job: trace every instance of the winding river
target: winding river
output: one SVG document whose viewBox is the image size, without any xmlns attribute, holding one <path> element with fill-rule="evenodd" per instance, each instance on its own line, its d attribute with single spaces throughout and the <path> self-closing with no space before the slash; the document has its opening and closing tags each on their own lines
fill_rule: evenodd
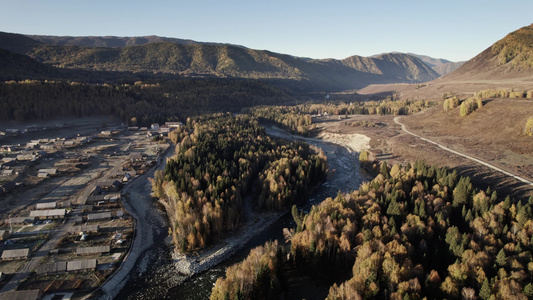
<svg viewBox="0 0 533 300">
<path fill-rule="evenodd" d="M 142 247 L 137 259 L 133 261 L 133 265 L 119 292 L 117 289 L 111 293 L 115 299 L 207 299 L 214 283 L 218 277 L 223 276 L 228 266 L 243 259 L 248 254 L 249 250 L 268 241 L 277 239 L 283 241 L 282 228 L 295 226 L 290 213 L 284 215 L 251 239 L 229 259 L 218 265 L 192 277 L 187 280 L 176 271 L 171 256 L 172 248 L 169 244 L 169 237 L 164 219 L 160 216 L 165 215 L 161 209 L 152 207 L 137 213 L 141 218 L 145 218 L 149 225 L 147 231 L 146 246 Z M 339 191 L 348 192 L 358 189 L 359 185 L 365 180 L 370 180 L 367 174 L 360 168 L 356 155 L 342 146 L 315 139 L 308 139 L 293 135 L 274 127 L 267 127 L 267 134 L 293 140 L 302 140 L 320 147 L 327 155 L 330 172 L 326 181 L 318 187 L 310 198 L 308 204 L 301 209 L 308 211 L 312 205 L 318 204 L 327 197 L 335 197 Z M 150 193 L 149 184 L 142 184 L 139 189 L 145 189 L 145 193 Z"/>
</svg>

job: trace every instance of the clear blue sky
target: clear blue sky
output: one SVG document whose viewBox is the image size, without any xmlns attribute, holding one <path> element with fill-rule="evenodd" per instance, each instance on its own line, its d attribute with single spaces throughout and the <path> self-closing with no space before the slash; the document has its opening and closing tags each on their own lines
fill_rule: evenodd
<svg viewBox="0 0 533 300">
<path fill-rule="evenodd" d="M 447 1 L 427 0 L 376 0 L 360 1 L 272 0 L 268 1 L 238 0 L 137 1 L 131 0 L 0 0 L 0 31 L 26 34 L 88 36 L 132 36 L 155 35 L 196 40 L 195 41 L 233 43 L 256 49 L 264 49 L 299 56 L 317 58 L 343 58 L 353 55 L 367 56 L 392 51 L 409 52 L 457 61 L 470 59 L 510 32 L 532 23 L 533 0 L 451 0 Z"/>
</svg>

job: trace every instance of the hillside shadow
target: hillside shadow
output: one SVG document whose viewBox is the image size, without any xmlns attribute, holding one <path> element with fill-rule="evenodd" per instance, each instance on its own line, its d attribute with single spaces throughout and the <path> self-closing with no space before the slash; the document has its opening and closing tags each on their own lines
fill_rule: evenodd
<svg viewBox="0 0 533 300">
<path fill-rule="evenodd" d="M 461 175 L 470 177 L 473 184 L 480 189 L 486 190 L 489 186 L 491 190 L 496 190 L 500 199 L 502 199 L 508 195 L 516 201 L 522 200 L 526 201 L 533 193 L 533 187 L 513 178 L 500 172 L 496 172 L 484 167 L 461 166 L 454 168 Z"/>
</svg>

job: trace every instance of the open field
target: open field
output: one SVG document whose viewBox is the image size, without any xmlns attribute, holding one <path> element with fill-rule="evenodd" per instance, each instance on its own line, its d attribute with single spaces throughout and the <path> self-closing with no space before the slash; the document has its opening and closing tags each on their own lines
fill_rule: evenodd
<svg viewBox="0 0 533 300">
<path fill-rule="evenodd" d="M 459 117 L 458 111 L 444 113 L 439 105 L 421 113 L 410 116 L 404 116 L 401 120 L 409 130 L 422 136 L 438 142 L 450 148 L 491 163 L 509 172 L 531 179 L 531 175 L 533 140 L 520 135 L 520 125 L 512 126 L 513 122 L 508 124 L 504 122 L 493 122 L 497 117 L 488 112 L 496 112 L 499 106 L 505 106 L 505 101 L 513 101 L 508 99 L 495 101 L 487 104 L 486 116 L 481 115 L 483 108 L 479 110 L 480 114 L 476 116 L 477 111 L 464 119 L 465 124 L 457 124 Z M 528 197 L 533 194 L 533 187 L 467 159 L 444 150 L 437 146 L 403 132 L 400 125 L 396 124 L 393 116 L 353 115 L 344 120 L 339 120 L 333 116 L 329 121 L 317 124 L 324 134 L 344 134 L 359 133 L 370 137 L 370 147 L 379 160 L 384 160 L 391 164 L 413 162 L 417 160 L 423 160 L 430 164 L 455 168 L 463 174 L 471 176 L 476 183 L 485 188 L 489 186 L 495 188 L 504 195 L 508 194 L 517 199 Z M 355 121 L 369 121 L 380 125 L 375 127 L 350 126 Z M 524 115 L 533 114 L 533 108 L 527 108 L 528 101 L 524 101 L 516 110 L 522 110 Z M 501 130 L 502 134 L 491 134 Z M 460 126 L 468 130 L 459 130 Z"/>
</svg>

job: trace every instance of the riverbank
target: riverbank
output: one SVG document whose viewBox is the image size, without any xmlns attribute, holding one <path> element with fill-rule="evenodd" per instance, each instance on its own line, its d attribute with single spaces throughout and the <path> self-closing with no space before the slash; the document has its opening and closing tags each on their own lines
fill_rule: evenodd
<svg viewBox="0 0 533 300">
<path fill-rule="evenodd" d="M 182 254 L 175 251 L 172 256 L 176 270 L 184 276 L 183 281 L 199 273 L 203 272 L 233 256 L 238 251 L 244 247 L 249 240 L 267 228 L 289 211 L 281 211 L 283 212 L 260 213 L 256 213 L 248 217 L 248 221 L 239 229 L 230 233 L 229 237 L 226 238 L 205 250 L 195 254 Z"/>
<path fill-rule="evenodd" d="M 147 178 L 153 177 L 155 171 L 164 167 L 167 158 L 173 155 L 172 147 L 169 146 L 158 158 L 157 163 L 150 171 L 140 177 L 136 178 L 123 189 L 121 193 L 124 198 L 124 205 L 129 214 L 135 219 L 135 232 L 131 246 L 119 269 L 101 286 L 99 290 L 92 295 L 91 298 L 106 299 L 113 299 L 125 285 L 129 278 L 133 269 L 137 265 L 142 254 L 153 245 L 154 241 L 152 230 L 152 226 L 160 226 L 164 231 L 166 222 L 161 213 L 154 207 L 151 195 L 151 185 Z"/>
</svg>

